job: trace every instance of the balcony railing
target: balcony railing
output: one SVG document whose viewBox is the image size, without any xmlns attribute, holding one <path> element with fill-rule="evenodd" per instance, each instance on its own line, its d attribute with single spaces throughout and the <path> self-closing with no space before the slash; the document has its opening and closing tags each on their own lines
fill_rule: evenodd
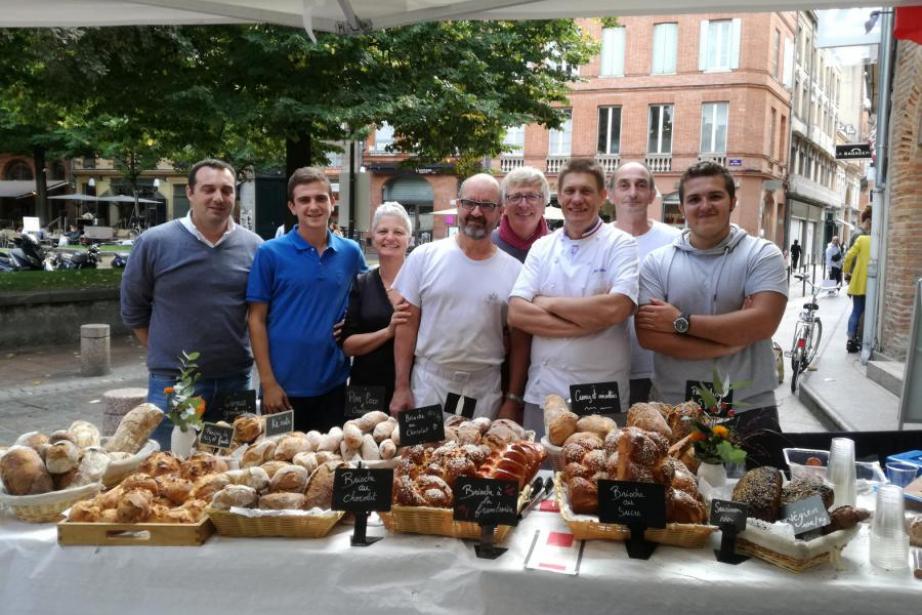
<svg viewBox="0 0 922 615">
<path fill-rule="evenodd" d="M 727 158 L 726 154 L 722 153 L 700 153 L 698 157 L 698 162 L 707 161 L 716 163 L 722 166 L 726 167 L 727 162 Z"/>
<path fill-rule="evenodd" d="M 645 158 L 645 164 L 651 172 L 671 172 L 672 158 L 671 154 L 647 154 Z"/>
<path fill-rule="evenodd" d="M 556 174 L 570 161 L 570 156 L 549 156 L 546 160 L 546 173 L 551 174 Z"/>
<path fill-rule="evenodd" d="M 524 167 L 524 158 L 520 157 L 509 157 L 504 155 L 500 159 L 500 169 L 502 173 L 508 173 L 517 168 Z"/>
<path fill-rule="evenodd" d="M 613 173 L 618 167 L 620 163 L 620 156 L 617 154 L 597 154 L 595 158 L 596 162 L 600 165 L 606 174 Z"/>
</svg>

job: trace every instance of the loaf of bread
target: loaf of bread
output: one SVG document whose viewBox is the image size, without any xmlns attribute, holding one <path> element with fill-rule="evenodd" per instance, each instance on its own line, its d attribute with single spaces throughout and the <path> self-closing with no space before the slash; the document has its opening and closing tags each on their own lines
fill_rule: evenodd
<svg viewBox="0 0 922 615">
<path fill-rule="evenodd" d="M 298 465 L 290 464 L 276 472 L 270 481 L 269 491 L 274 492 L 294 492 L 303 493 L 307 486 L 309 475 L 306 469 Z"/>
<path fill-rule="evenodd" d="M 75 444 L 81 448 L 96 447 L 101 446 L 101 440 L 100 433 L 97 427 L 88 421 L 78 420 L 71 424 L 67 431 L 74 435 Z"/>
<path fill-rule="evenodd" d="M 922 517 L 915 517 L 910 524 L 909 529 L 909 536 L 911 544 L 918 547 L 922 547 Z"/>
<path fill-rule="evenodd" d="M 356 423 L 356 421 L 347 421 L 343 427 L 343 441 L 349 449 L 358 449 L 362 446 L 363 436 L 363 432 Z"/>
<path fill-rule="evenodd" d="M 311 445 L 305 434 L 301 433 L 292 433 L 279 439 L 273 453 L 273 459 L 282 461 L 291 462 L 295 455 L 302 452 L 308 452 L 312 450 Z"/>
<path fill-rule="evenodd" d="M 277 444 L 272 440 L 263 440 L 249 446 L 244 453 L 240 463 L 241 468 L 245 468 L 255 466 L 259 466 L 266 462 L 274 459 L 274 455 Z"/>
<path fill-rule="evenodd" d="M 108 441 L 105 446 L 106 450 L 134 454 L 138 452 L 145 444 L 150 436 L 166 415 L 156 406 L 149 403 L 143 403 L 125 414 L 118 426 L 115 433 Z"/>
<path fill-rule="evenodd" d="M 192 491 L 190 493 L 190 499 L 210 500 L 216 492 L 231 484 L 226 472 L 219 474 L 214 474 L 201 477 L 194 482 Z"/>
<path fill-rule="evenodd" d="M 319 464 L 317 458 L 317 453 L 311 452 L 306 453 L 300 453 L 293 458 L 293 463 L 306 469 L 309 475 L 313 473 L 317 468 Z"/>
<path fill-rule="evenodd" d="M 263 419 L 253 414 L 248 413 L 239 415 L 235 418 L 233 423 L 234 431 L 234 440 L 239 443 L 244 444 L 249 444 L 255 442 L 263 432 Z"/>
<path fill-rule="evenodd" d="M 49 444 L 45 451 L 45 464 L 49 473 L 56 474 L 63 474 L 77 469 L 79 465 L 81 457 L 81 450 L 70 440 L 59 440 L 52 444 Z"/>
<path fill-rule="evenodd" d="M 285 510 L 298 510 L 305 507 L 305 495 L 301 493 L 277 492 L 260 496 L 258 502 L 259 509 Z"/>
<path fill-rule="evenodd" d="M 783 486 L 781 504 L 786 505 L 805 499 L 814 495 L 820 496 L 823 502 L 824 507 L 828 509 L 834 503 L 834 491 L 831 485 L 827 484 L 819 477 L 812 475 L 808 475 L 796 478 Z"/>
<path fill-rule="evenodd" d="M 385 439 L 380 443 L 379 448 L 379 454 L 380 458 L 384 460 L 388 460 L 392 459 L 396 454 L 397 448 L 392 439 Z"/>
<path fill-rule="evenodd" d="M 372 434 L 376 442 L 380 443 L 386 439 L 389 439 L 393 431 L 397 424 L 396 420 L 392 420 L 388 419 L 377 424 L 374 428 Z"/>
<path fill-rule="evenodd" d="M 270 480 L 266 471 L 259 467 L 250 467 L 245 469 L 226 471 L 223 475 L 227 477 L 232 484 L 241 484 L 249 486 L 255 489 L 259 492 L 265 491 L 270 484 Z"/>
<path fill-rule="evenodd" d="M 577 425 L 577 432 L 591 432 L 595 433 L 604 439 L 608 433 L 617 428 L 615 421 L 609 417 L 597 415 L 589 415 L 578 418 Z"/>
<path fill-rule="evenodd" d="M 672 431 L 660 411 L 658 405 L 650 403 L 640 403 L 632 405 L 628 411 L 626 425 L 636 427 L 644 430 L 658 433 L 665 437 L 668 442 L 672 437 Z"/>
<path fill-rule="evenodd" d="M 692 401 L 687 401 L 675 406 L 670 406 L 665 409 L 666 420 L 672 432 L 671 442 L 675 442 L 687 436 L 691 433 L 693 426 L 693 420 L 700 418 L 703 412 L 700 406 L 696 403 Z"/>
<path fill-rule="evenodd" d="M 26 446 L 31 448 L 42 456 L 43 456 L 45 447 L 49 444 L 49 437 L 42 433 L 35 431 L 20 435 L 14 443 L 14 446 Z"/>
<path fill-rule="evenodd" d="M 258 499 L 258 495 L 255 489 L 244 485 L 230 485 L 215 493 L 211 502 L 211 506 L 218 510 L 228 510 L 232 507 L 237 507 L 250 508 L 256 505 Z"/>
<path fill-rule="evenodd" d="M 764 466 L 748 471 L 739 481 L 732 492 L 732 501 L 748 504 L 750 516 L 772 523 L 778 519 L 781 505 L 782 489 L 782 476 L 779 470 L 770 466 Z"/>
<path fill-rule="evenodd" d="M 867 520 L 870 516 L 870 511 L 863 509 L 854 507 L 849 505 L 845 505 L 837 508 L 829 513 L 830 519 L 830 524 L 822 528 L 822 533 L 825 534 L 840 530 L 850 529 L 856 526 L 859 522 Z"/>
<path fill-rule="evenodd" d="M 311 477 L 305 494 L 306 498 L 303 507 L 309 509 L 316 507 L 326 510 L 330 509 L 332 502 L 333 481 L 335 469 L 339 464 L 336 462 L 328 462 L 318 467 Z"/>
<path fill-rule="evenodd" d="M 0 478 L 3 482 L 5 490 L 11 495 L 31 495 L 45 493 L 54 490 L 53 481 L 40 455 L 35 449 L 28 446 L 16 445 L 9 449 L 0 460 Z"/>
<path fill-rule="evenodd" d="M 54 444 L 63 441 L 67 441 L 76 445 L 76 438 L 74 434 L 67 430 L 56 430 L 49 435 L 48 444 Z"/>
</svg>

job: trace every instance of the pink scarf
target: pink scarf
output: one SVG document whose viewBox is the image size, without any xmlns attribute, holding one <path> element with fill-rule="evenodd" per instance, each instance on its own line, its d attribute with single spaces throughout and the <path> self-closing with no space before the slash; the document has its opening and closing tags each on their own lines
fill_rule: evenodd
<svg viewBox="0 0 922 615">
<path fill-rule="evenodd" d="M 549 232 L 547 224 L 544 218 L 540 218 L 539 222 L 535 230 L 529 238 L 525 239 L 521 239 L 512 229 L 507 216 L 505 214 L 501 219 L 499 230 L 499 236 L 503 241 L 517 249 L 522 250 L 528 250 L 535 241 Z"/>
</svg>

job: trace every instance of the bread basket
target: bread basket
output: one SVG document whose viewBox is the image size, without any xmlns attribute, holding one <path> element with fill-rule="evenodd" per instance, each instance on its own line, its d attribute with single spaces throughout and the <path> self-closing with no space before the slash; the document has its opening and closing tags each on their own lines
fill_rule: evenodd
<svg viewBox="0 0 922 615">
<path fill-rule="evenodd" d="M 540 443 L 548 453 L 548 458 L 552 469 L 555 473 L 563 471 L 566 465 L 566 462 L 562 451 L 562 447 L 551 444 L 547 436 L 546 435 L 541 438 Z"/>
<path fill-rule="evenodd" d="M 772 525 L 757 519 L 749 518 L 746 529 L 737 536 L 736 549 L 738 553 L 758 558 L 792 572 L 800 572 L 830 562 L 837 567 L 841 556 L 841 551 L 859 530 L 858 526 L 845 530 L 840 530 L 806 541 L 786 538 L 771 530 Z"/>
<path fill-rule="evenodd" d="M 130 474 L 136 472 L 141 463 L 145 460 L 153 453 L 160 450 L 160 444 L 154 440 L 148 440 L 144 447 L 139 451 L 130 457 L 123 460 L 110 462 L 103 477 L 103 483 L 107 489 L 114 487 Z"/>
<path fill-rule="evenodd" d="M 23 521 L 34 523 L 56 522 L 60 519 L 61 513 L 77 502 L 94 497 L 104 487 L 99 482 L 86 485 L 48 492 L 43 494 L 18 496 L 10 495 L 0 488 L 0 504 L 8 508 L 14 516 Z"/>
<path fill-rule="evenodd" d="M 562 474 L 558 473 L 555 477 L 555 489 L 561 516 L 577 540 L 599 539 L 603 540 L 626 541 L 630 536 L 630 530 L 626 525 L 601 523 L 596 516 L 577 514 L 572 511 L 563 484 Z M 706 525 L 674 523 L 668 523 L 664 529 L 647 529 L 644 536 L 648 541 L 660 544 L 689 548 L 701 548 L 707 544 L 710 535 L 716 528 Z"/>
<path fill-rule="evenodd" d="M 276 537 L 299 538 L 318 538 L 326 536 L 344 515 L 344 511 L 327 511 L 317 514 L 286 515 L 282 514 L 260 515 L 247 515 L 229 511 L 219 510 L 209 507 L 206 511 L 219 535 L 235 537 Z"/>
</svg>

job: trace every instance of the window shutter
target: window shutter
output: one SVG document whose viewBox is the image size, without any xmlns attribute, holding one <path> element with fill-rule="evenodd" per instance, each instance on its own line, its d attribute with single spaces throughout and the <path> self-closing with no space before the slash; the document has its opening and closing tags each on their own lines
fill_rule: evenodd
<svg viewBox="0 0 922 615">
<path fill-rule="evenodd" d="M 735 17 L 732 21 L 732 26 L 730 54 L 730 69 L 739 69 L 740 42 L 741 34 L 741 20 Z"/>
<path fill-rule="evenodd" d="M 792 87 L 793 82 L 794 56 L 794 48 L 793 41 L 789 38 L 785 38 L 783 61 L 784 62 L 782 74 L 783 74 L 783 85 L 788 88 Z"/>
<path fill-rule="evenodd" d="M 708 45 L 707 41 L 708 37 L 709 23 L 707 20 L 703 20 L 700 24 L 699 49 L 699 70 L 706 70 L 707 66 L 707 49 Z"/>
</svg>

